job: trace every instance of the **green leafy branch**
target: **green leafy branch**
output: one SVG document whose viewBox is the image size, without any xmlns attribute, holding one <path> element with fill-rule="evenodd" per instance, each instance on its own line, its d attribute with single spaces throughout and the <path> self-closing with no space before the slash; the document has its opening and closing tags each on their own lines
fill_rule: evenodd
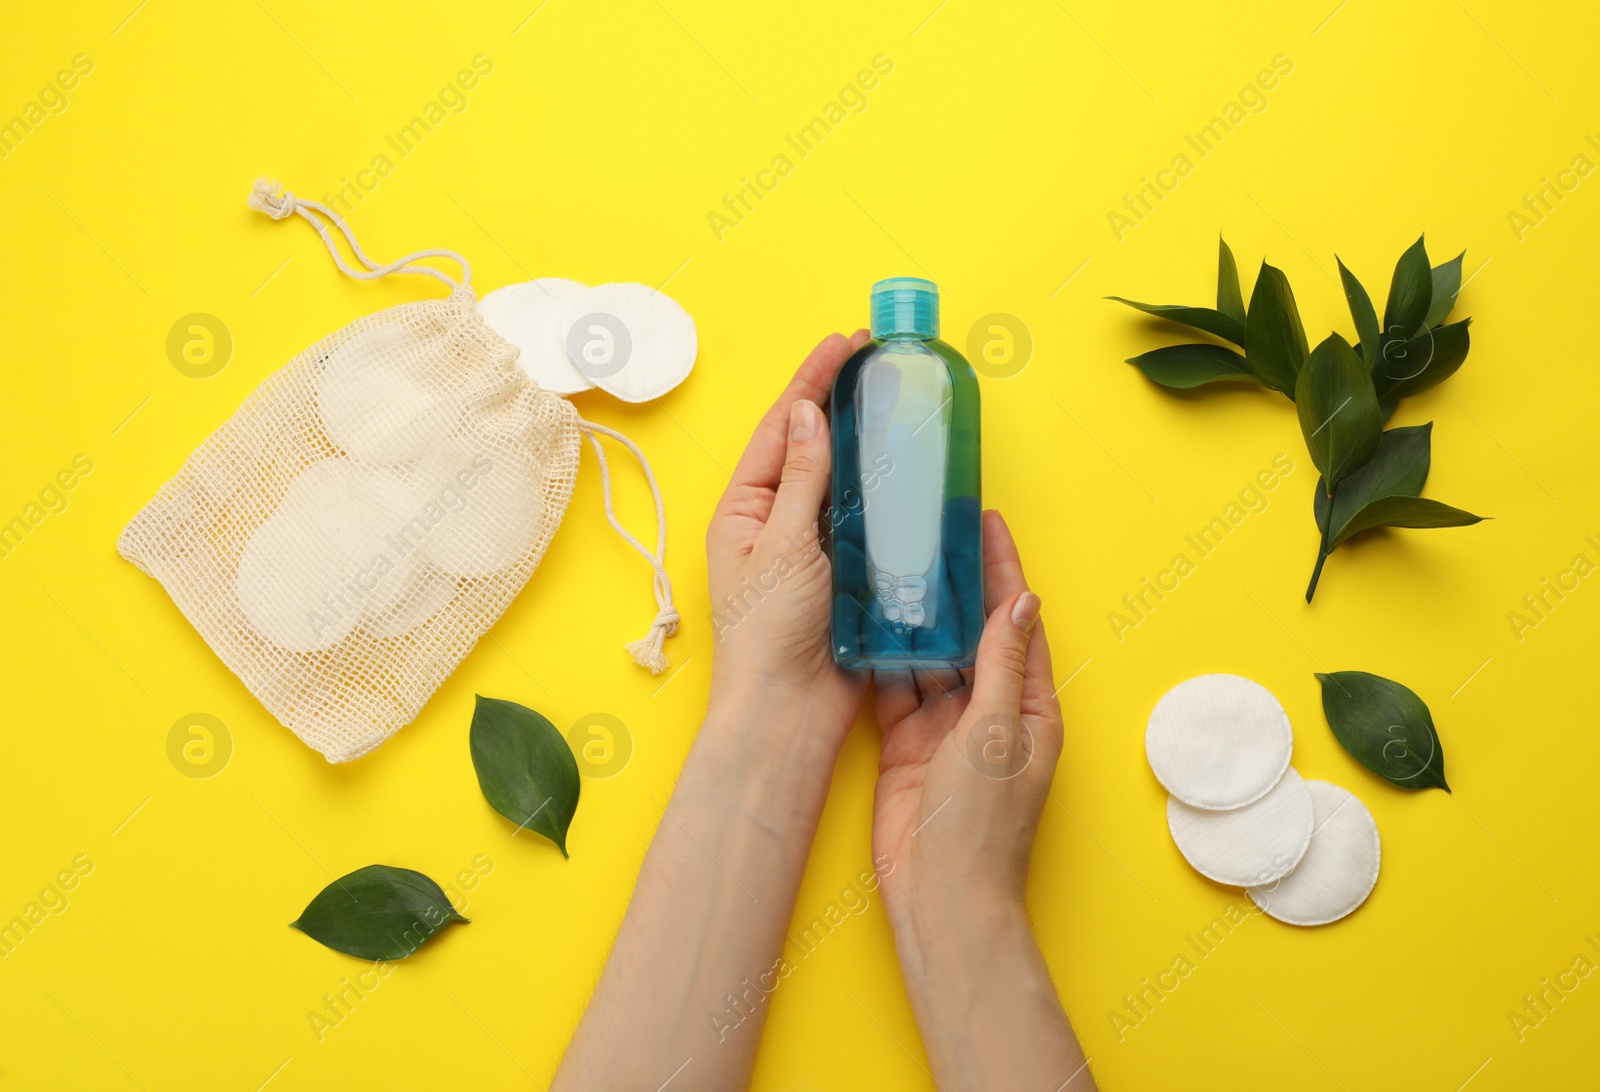
<svg viewBox="0 0 1600 1092">
<path fill-rule="evenodd" d="M 1130 359 L 1151 381 L 1170 388 L 1189 389 L 1220 381 L 1255 381 L 1293 400 L 1312 461 L 1321 474 L 1313 500 L 1320 545 L 1305 600 L 1312 601 L 1328 556 L 1351 537 L 1378 527 L 1425 528 L 1470 525 L 1485 518 L 1420 495 L 1430 467 L 1432 424 L 1383 430 L 1399 401 L 1433 387 L 1457 371 L 1468 354 L 1470 318 L 1445 324 L 1460 289 L 1463 255 L 1431 267 L 1421 236 L 1396 263 L 1381 324 L 1370 297 L 1358 279 L 1339 261 L 1341 280 L 1358 338 L 1354 346 L 1335 331 L 1311 350 L 1285 273 L 1263 261 L 1247 309 L 1234 257 L 1225 241 L 1219 241 L 1216 308 L 1147 304 L 1115 296 L 1107 297 L 1157 317 L 1199 330 L 1239 348 L 1207 342 L 1166 346 Z"/>
</svg>

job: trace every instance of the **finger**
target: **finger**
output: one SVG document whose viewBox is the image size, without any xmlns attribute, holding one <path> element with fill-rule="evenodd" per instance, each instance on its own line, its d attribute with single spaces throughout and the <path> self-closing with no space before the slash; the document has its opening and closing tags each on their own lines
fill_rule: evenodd
<svg viewBox="0 0 1600 1092">
<path fill-rule="evenodd" d="M 1019 715 L 1029 666 L 1031 630 L 1039 614 L 1040 600 L 1033 592 L 1024 590 L 1005 599 L 990 613 L 979 646 L 971 706 L 982 716 Z"/>
<path fill-rule="evenodd" d="M 886 734 L 896 725 L 918 709 L 922 702 L 910 671 L 879 670 L 872 673 L 876 696 L 876 713 L 880 726 Z"/>
<path fill-rule="evenodd" d="M 1019 552 L 1007 525 L 998 510 L 984 511 L 982 520 L 985 594 L 988 609 L 992 611 L 1006 596 L 1027 588 Z M 1041 622 L 1032 634 L 1024 674 L 1023 713 L 1059 716 L 1059 707 L 1055 699 L 1052 662 L 1048 640 Z"/>
<path fill-rule="evenodd" d="M 776 496 L 762 536 L 775 535 L 780 542 L 795 543 L 817 537 L 820 512 L 830 484 L 831 453 L 827 423 L 821 409 L 807 398 L 796 398 L 790 408 L 787 445 Z"/>
<path fill-rule="evenodd" d="M 820 406 L 825 405 L 835 376 L 853 351 L 852 343 L 841 334 L 835 333 L 822 340 L 807 357 L 783 392 L 759 423 L 733 473 L 728 490 L 730 494 L 748 489 L 775 489 L 778 485 L 787 449 L 787 439 L 791 408 L 795 401 L 803 399 Z"/>
<path fill-rule="evenodd" d="M 1005 521 L 997 510 L 985 510 L 982 515 L 982 536 L 983 578 L 986 612 L 992 612 L 1003 601 L 1028 588 L 1017 547 Z"/>
<path fill-rule="evenodd" d="M 932 707 L 917 690 L 916 673 L 909 671 L 881 671 L 873 673 L 877 694 L 877 715 L 882 733 L 881 741 L 880 770 L 924 764 L 931 760 L 946 735 L 958 724 L 964 706 L 959 700 Z"/>
<path fill-rule="evenodd" d="M 1021 704 L 1021 711 L 1024 715 L 1037 716 L 1060 724 L 1060 708 L 1053 676 L 1052 657 L 1044 623 L 1042 619 L 1033 628 L 1028 650 Z"/>
<path fill-rule="evenodd" d="M 955 669 L 942 668 L 929 670 L 918 670 L 915 674 L 915 681 L 924 703 L 952 697 L 966 685 L 961 672 Z"/>
<path fill-rule="evenodd" d="M 1005 521 L 999 512 L 991 509 L 983 512 L 981 521 L 984 595 L 986 612 L 992 614 L 1002 603 L 1028 589 L 1018 549 Z"/>
<path fill-rule="evenodd" d="M 850 338 L 850 343 L 853 350 L 859 350 L 870 338 L 870 331 L 864 328 L 857 330 Z"/>
</svg>

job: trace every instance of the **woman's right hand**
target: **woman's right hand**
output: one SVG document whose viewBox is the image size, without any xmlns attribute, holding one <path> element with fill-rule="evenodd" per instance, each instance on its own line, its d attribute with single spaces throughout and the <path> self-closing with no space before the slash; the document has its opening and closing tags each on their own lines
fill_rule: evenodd
<svg viewBox="0 0 1600 1092">
<path fill-rule="evenodd" d="M 1050 650 L 1042 625 L 1037 624 L 1041 599 L 1028 589 L 1015 543 L 998 511 L 983 513 L 984 591 L 988 616 L 974 669 L 964 671 L 880 672 L 876 677 L 877 713 L 883 736 L 874 818 L 874 856 L 893 861 L 893 872 L 884 880 L 886 904 L 900 926 L 917 903 L 930 899 L 973 898 L 1021 903 L 1026 882 L 1030 851 L 1061 748 L 1062 728 L 1059 706 L 1052 691 Z"/>
<path fill-rule="evenodd" d="M 1062 720 L 1052 686 L 1051 657 L 1039 615 L 1040 598 L 1028 589 L 1015 544 L 1000 514 L 989 510 L 983 517 L 984 585 L 988 617 L 973 670 L 878 674 L 876 681 L 878 718 L 883 734 L 873 833 L 874 861 L 910 999 L 937 1085 L 946 1089 L 1006 1089 L 1021 1092 L 1083 1092 L 1094 1085 L 1032 932 L 1024 901 L 1032 845 L 1062 747 Z"/>
</svg>

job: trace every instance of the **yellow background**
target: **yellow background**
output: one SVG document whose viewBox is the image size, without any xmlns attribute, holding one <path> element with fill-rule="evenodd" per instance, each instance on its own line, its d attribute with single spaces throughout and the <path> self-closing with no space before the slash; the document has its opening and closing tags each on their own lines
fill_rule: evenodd
<svg viewBox="0 0 1600 1092">
<path fill-rule="evenodd" d="M 0 1088 L 521 1087 L 546 1084 L 585 1002 L 703 708 L 712 653 L 700 534 L 756 416 L 822 334 L 863 324 L 870 281 L 911 272 L 941 283 L 946 339 L 960 347 L 978 316 L 1007 312 L 1031 330 L 1035 355 L 1015 378 L 984 381 L 986 501 L 1007 513 L 1046 607 L 1067 724 L 1067 749 L 1039 837 L 1030 900 L 1042 947 L 1105 1088 L 1577 1088 L 1595 1073 L 1600 978 L 1588 978 L 1520 1041 L 1507 1015 L 1600 938 L 1594 697 L 1600 582 L 1591 576 L 1519 640 L 1506 616 L 1581 553 L 1600 562 L 1592 337 L 1600 177 L 1586 179 L 1520 240 L 1507 216 L 1600 130 L 1592 7 L 1496 1 L 1254 3 L 1220 15 L 1188 3 L 830 3 L 783 10 L 694 0 L 466 4 L 123 1 L 11 7 L 0 43 L 0 121 L 19 111 L 78 53 L 94 70 L 0 165 L 5 251 L 0 517 L 16 516 L 80 452 L 95 468 L 0 566 L 5 683 L 0 920 L 10 920 L 80 853 L 94 869 L 0 967 Z M 663 402 L 637 408 L 585 393 L 581 411 L 629 433 L 652 457 L 672 519 L 669 561 L 685 616 L 669 677 L 641 673 L 620 649 L 649 623 L 648 571 L 605 526 L 589 456 L 562 531 L 530 587 L 414 723 L 369 758 L 332 767 L 269 718 L 114 543 L 122 526 L 258 383 L 305 345 L 368 311 L 438 293 L 433 282 L 358 284 L 338 275 L 305 224 L 275 224 L 244 206 L 258 173 L 317 198 L 361 170 L 479 52 L 495 66 L 454 113 L 355 206 L 350 221 L 374 256 L 445 245 L 470 255 L 480 291 L 538 275 L 667 285 L 700 325 L 698 370 Z M 1100 297 L 1209 303 L 1219 228 L 1238 252 L 1247 294 L 1263 255 L 1290 274 L 1312 339 L 1352 328 L 1333 275 L 1336 248 L 1381 302 L 1395 257 L 1424 229 L 1437 262 L 1466 247 L 1474 348 L 1459 376 L 1402 406 L 1395 423 L 1436 422 L 1429 495 L 1496 518 L 1475 528 L 1376 535 L 1333 556 L 1313 608 L 1301 599 L 1315 549 L 1311 468 L 1287 402 L 1249 389 L 1176 396 L 1150 386 L 1123 358 L 1179 337 Z M 1280 696 L 1296 725 L 1296 768 L 1360 794 L 1383 832 L 1383 875 L 1368 905 L 1337 926 L 1305 931 L 1253 916 L 1120 1041 L 1108 1016 L 1240 894 L 1203 881 L 1177 855 L 1141 747 L 1148 709 L 1176 681 L 1210 670 L 1248 674 Z M 930 1083 L 877 901 L 802 964 L 774 997 L 754 1083 L 761 1089 L 927 1088 Z M 563 727 L 597 710 L 629 725 L 636 751 L 620 776 L 585 782 L 568 860 L 491 812 L 474 781 L 465 738 L 475 691 L 529 703 Z M 284 926 L 331 877 L 375 861 L 403 864 L 447 882 L 483 853 L 495 867 L 467 897 L 469 917 L 400 967 L 319 1042 L 307 1016 L 362 966 Z M 1432 705 L 1456 793 L 1405 794 L 1364 771 L 1335 744 L 1321 712 L 1313 670 L 1366 669 L 1405 681 Z M 796 912 L 809 921 L 866 865 L 877 730 L 866 718 L 846 746 Z M 1282 452 L 1295 470 L 1145 621 L 1118 640 L 1106 618 Z M 880 52 L 895 66 L 853 113 L 720 242 L 706 218 Z M 166 358 L 168 328 L 192 311 L 217 315 L 236 340 L 232 361 L 213 379 L 187 379 Z M 168 728 L 195 711 L 221 718 L 235 745 L 231 764 L 209 781 L 185 777 L 166 756 Z M 1209 157 L 1186 142 L 1281 52 L 1295 67 Z M 1106 213 L 1185 151 L 1196 169 L 1119 243 Z M 625 519 L 643 530 L 648 498 L 628 473 L 619 485 Z"/>
</svg>

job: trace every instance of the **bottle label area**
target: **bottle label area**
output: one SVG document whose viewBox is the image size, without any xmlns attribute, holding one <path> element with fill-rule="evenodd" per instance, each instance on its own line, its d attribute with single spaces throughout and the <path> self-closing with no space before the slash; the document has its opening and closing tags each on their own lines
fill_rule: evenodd
<svg viewBox="0 0 1600 1092">
<path fill-rule="evenodd" d="M 882 352 L 863 366 L 855 391 L 860 466 L 894 465 L 894 488 L 883 490 L 864 511 L 864 542 L 869 578 L 884 619 L 897 633 L 937 625 L 938 595 L 929 593 L 938 583 L 952 396 L 949 373 L 940 359 L 914 341 Z"/>
</svg>

